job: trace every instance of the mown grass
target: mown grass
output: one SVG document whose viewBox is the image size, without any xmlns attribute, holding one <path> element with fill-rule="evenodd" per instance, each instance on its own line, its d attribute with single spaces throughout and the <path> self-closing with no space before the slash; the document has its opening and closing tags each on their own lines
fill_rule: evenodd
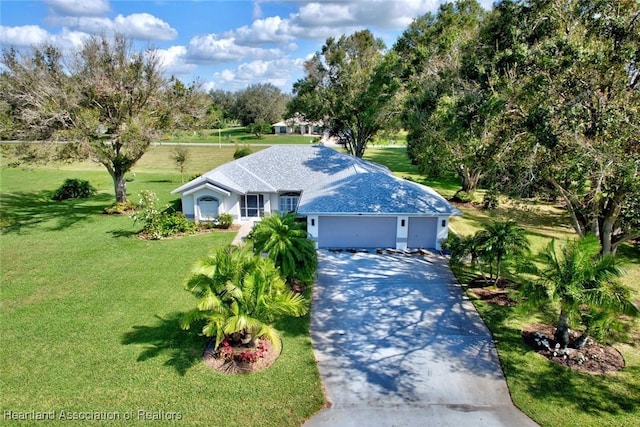
<svg viewBox="0 0 640 427">
<path fill-rule="evenodd" d="M 515 307 L 504 307 L 477 300 L 469 293 L 476 307 L 492 332 L 513 401 L 524 412 L 542 426 L 549 427 L 570 425 L 591 426 L 640 426 L 640 333 L 637 321 L 629 343 L 614 343 L 625 358 L 626 366 L 622 371 L 612 375 L 591 375 L 575 372 L 551 363 L 535 353 L 522 342 L 520 331 L 525 324 L 540 322 L 552 322 L 556 320 L 522 312 Z M 451 224 L 455 231 L 464 235 L 472 234 L 492 219 L 514 219 L 527 230 L 533 254 L 539 253 L 553 238 L 560 239 L 575 238 L 576 234 L 570 226 L 566 212 L 553 204 L 529 201 L 516 203 L 501 197 L 501 207 L 492 211 L 484 211 L 476 205 L 464 205 L 458 206 L 464 216 L 451 219 Z M 404 149 L 368 149 L 367 158 L 386 165 L 399 176 L 406 177 L 433 187 L 445 197 L 450 197 L 460 188 L 458 180 L 453 176 L 440 181 L 429 181 L 421 178 L 416 167 L 410 164 Z M 636 300 L 640 302 L 640 247 L 625 244 L 618 251 L 617 255 L 624 263 L 626 272 L 622 281 L 631 288 Z M 463 285 L 473 277 L 466 271 L 454 271 Z M 477 198 L 481 202 L 483 191 L 478 191 Z"/>
<path fill-rule="evenodd" d="M 244 127 L 233 127 L 219 130 L 215 129 L 209 129 L 197 131 L 177 131 L 171 134 L 164 135 L 161 139 L 162 142 L 179 142 L 202 143 L 214 143 L 224 145 L 244 144 L 259 145 L 288 144 L 307 144 L 315 140 L 318 136 L 292 134 L 265 134 L 258 137 L 254 134 L 247 132 Z"/>
<path fill-rule="evenodd" d="M 1 411 L 104 411 L 133 414 L 138 425 L 149 421 L 137 420 L 137 410 L 181 412 L 185 425 L 299 425 L 324 403 L 308 334 L 308 316 L 279 323 L 284 339 L 284 352 L 274 366 L 261 373 L 245 376 L 223 376 L 205 367 L 200 356 L 206 340 L 195 332 L 183 332 L 178 326 L 179 314 L 191 308 L 195 300 L 180 286 L 192 263 L 213 247 L 230 243 L 233 233 L 218 233 L 152 242 L 136 239 L 137 226 L 127 217 L 102 216 L 101 211 L 114 200 L 111 179 L 103 168 L 88 163 L 28 169 L 7 168 L 3 157 L 0 173 L 0 253 L 2 286 L 0 313 Z M 516 310 L 473 301 L 493 333 L 514 403 L 541 425 L 625 426 L 640 425 L 640 351 L 637 344 L 616 344 L 626 359 L 627 367 L 616 375 L 600 376 L 582 375 L 551 364 L 524 346 L 519 335 L 523 324 L 546 319 L 525 315 Z M 574 236 L 561 209 L 547 204 L 504 204 L 496 212 L 485 212 L 473 206 L 460 206 L 463 216 L 451 222 L 462 235 L 474 232 L 491 218 L 513 217 L 527 228 L 535 251 L 554 237 Z M 179 174 L 170 158 L 171 146 L 156 146 L 146 154 L 133 171 L 127 190 L 133 200 L 141 189 L 153 189 L 165 203 L 178 198 L 168 193 L 180 184 Z M 448 198 L 459 188 L 455 177 L 437 182 L 423 180 L 407 159 L 405 149 L 370 149 L 366 157 L 388 166 L 398 174 L 432 186 Z M 101 192 L 82 202 L 52 202 L 49 194 L 67 178 L 87 179 Z M 188 147 L 195 154 L 188 173 L 201 173 L 232 159 L 233 146 Z M 628 262 L 625 282 L 640 296 L 640 249 L 628 245 L 621 248 L 618 255 Z"/>
<path fill-rule="evenodd" d="M 105 216 L 100 212 L 113 202 L 112 182 L 104 169 L 84 164 L 52 168 L 17 169 L 2 167 L 0 185 L 2 292 L 0 298 L 0 352 L 2 395 L 1 412 L 107 412 L 133 416 L 132 420 L 110 421 L 110 425 L 148 425 L 149 421 L 137 418 L 139 409 L 149 415 L 179 411 L 184 425 L 272 426 L 299 425 L 322 406 L 324 399 L 308 333 L 309 316 L 278 323 L 283 336 L 283 353 L 274 365 L 262 373 L 240 376 L 225 376 L 205 367 L 201 357 L 207 339 L 194 331 L 182 331 L 179 327 L 179 315 L 193 307 L 195 300 L 181 285 L 194 262 L 213 248 L 230 243 L 234 233 L 222 232 L 158 241 L 145 241 L 137 238 L 138 226 L 127 216 Z M 147 158 L 134 169 L 135 177 L 127 186 L 133 200 L 141 189 L 154 190 L 165 203 L 176 199 L 168 192 L 179 185 L 179 174 L 171 169 L 161 172 L 161 166 Z M 52 202 L 49 196 L 64 178 L 88 179 L 99 191 L 98 195 L 82 201 Z M 210 148 L 205 170 L 230 159 L 215 155 L 215 148 Z M 67 423 L 58 419 L 53 425 Z"/>
</svg>

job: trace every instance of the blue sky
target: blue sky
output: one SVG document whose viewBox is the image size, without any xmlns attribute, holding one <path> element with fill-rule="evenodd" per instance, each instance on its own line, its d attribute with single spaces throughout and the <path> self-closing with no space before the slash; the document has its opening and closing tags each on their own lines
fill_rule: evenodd
<svg viewBox="0 0 640 427">
<path fill-rule="evenodd" d="M 314 1 L 238 0 L 127 1 L 121 0 L 0 0 L 0 44 L 4 47 L 26 48 L 45 42 L 53 43 L 68 51 L 80 46 L 83 39 L 91 35 L 120 33 L 135 40 L 140 47 L 151 46 L 158 49 L 168 75 L 174 74 L 186 82 L 198 79 L 208 89 L 238 90 L 255 83 L 271 83 L 289 93 L 293 83 L 303 76 L 302 66 L 305 59 L 321 48 L 327 37 L 338 37 L 365 28 L 370 29 L 375 36 L 382 38 L 389 48 L 415 17 L 437 9 L 441 0 L 358 0 Z M 480 0 L 481 4 L 488 8 L 492 1 Z"/>
</svg>

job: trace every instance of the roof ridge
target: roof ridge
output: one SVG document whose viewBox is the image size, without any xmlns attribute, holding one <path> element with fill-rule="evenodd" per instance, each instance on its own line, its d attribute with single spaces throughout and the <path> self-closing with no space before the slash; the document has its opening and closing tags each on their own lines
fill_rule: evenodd
<svg viewBox="0 0 640 427">
<path fill-rule="evenodd" d="M 272 184 L 253 172 L 242 163 L 244 162 L 237 162 L 236 165 L 255 178 L 259 181 L 263 183 L 268 187 L 275 192 L 277 190 Z"/>
</svg>

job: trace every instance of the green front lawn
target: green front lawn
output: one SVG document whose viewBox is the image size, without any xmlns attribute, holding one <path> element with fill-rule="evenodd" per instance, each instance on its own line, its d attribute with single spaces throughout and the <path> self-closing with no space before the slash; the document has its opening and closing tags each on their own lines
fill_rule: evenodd
<svg viewBox="0 0 640 427">
<path fill-rule="evenodd" d="M 266 134 L 259 138 L 254 134 L 247 132 L 244 127 L 233 127 L 219 130 L 215 129 L 210 129 L 195 131 L 176 131 L 171 134 L 167 134 L 162 136 L 159 142 L 174 142 L 179 143 L 183 142 L 194 143 L 213 143 L 223 145 L 232 145 L 237 144 L 241 145 L 248 144 L 268 145 L 279 144 L 308 144 L 315 141 L 319 136 L 288 134 Z"/>
<path fill-rule="evenodd" d="M 113 202 L 112 183 L 105 170 L 86 163 L 59 168 L 13 169 L 3 167 L 1 171 L 0 249 L 2 286 L 0 313 L 1 412 L 11 411 L 15 414 L 56 411 L 57 424 L 67 424 L 60 417 L 61 410 L 70 413 L 103 412 L 120 417 L 120 421 L 111 424 L 130 425 L 123 419 L 131 414 L 134 424 L 149 425 L 144 417 L 165 416 L 165 420 L 178 412 L 184 425 L 273 426 L 300 425 L 323 405 L 324 399 L 308 332 L 309 317 L 288 320 L 277 325 L 283 335 L 283 354 L 273 366 L 260 373 L 242 376 L 225 376 L 205 366 L 201 357 L 207 339 L 194 332 L 181 331 L 178 324 L 180 314 L 194 307 L 195 299 L 181 286 L 193 263 L 212 248 L 230 243 L 235 233 L 223 232 L 158 241 L 143 241 L 136 237 L 137 227 L 129 217 L 103 216 L 102 209 Z M 165 203 L 175 199 L 169 192 L 180 184 L 177 171 L 149 161 L 157 153 L 151 154 L 135 169 L 135 178 L 128 186 L 130 198 L 135 200 L 140 189 L 154 190 Z M 96 196 L 81 202 L 52 202 L 49 195 L 66 178 L 88 179 L 100 191 Z M 203 172 L 230 158 L 218 157 L 213 147 L 199 161 L 199 170 Z M 33 425 L 28 419 L 22 425 Z"/>
</svg>

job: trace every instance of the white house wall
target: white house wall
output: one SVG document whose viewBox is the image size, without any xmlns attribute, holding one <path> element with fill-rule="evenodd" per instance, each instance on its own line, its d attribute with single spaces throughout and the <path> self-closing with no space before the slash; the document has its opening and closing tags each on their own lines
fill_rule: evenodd
<svg viewBox="0 0 640 427">
<path fill-rule="evenodd" d="M 448 235 L 449 227 L 449 217 L 445 216 L 439 216 L 438 219 L 437 229 L 436 250 L 440 250 L 441 246 L 440 242 L 446 239 Z"/>
<path fill-rule="evenodd" d="M 181 199 L 182 201 L 182 211 L 185 216 L 189 219 L 194 220 L 195 218 L 195 205 L 193 195 L 194 194 L 184 195 L 184 192 Z"/>
</svg>

